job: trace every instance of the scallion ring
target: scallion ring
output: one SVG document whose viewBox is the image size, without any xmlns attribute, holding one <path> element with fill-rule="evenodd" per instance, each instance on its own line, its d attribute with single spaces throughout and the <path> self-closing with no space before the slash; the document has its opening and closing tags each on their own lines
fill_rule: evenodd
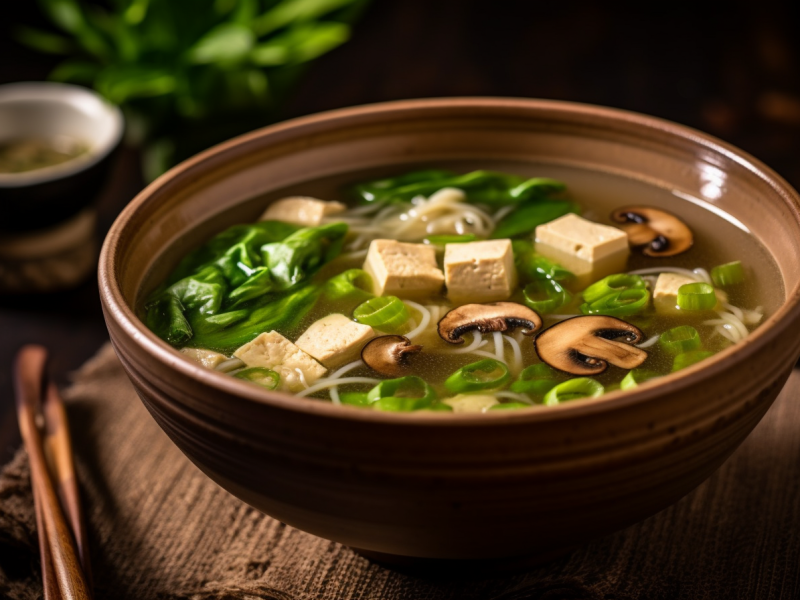
<svg viewBox="0 0 800 600">
<path fill-rule="evenodd" d="M 431 408 L 437 398 L 436 394 L 429 384 L 419 377 L 415 376 L 407 376 L 399 378 L 382 381 L 369 391 L 367 395 L 368 400 L 376 410 L 399 412 L 407 412 L 427 408 Z"/>
<path fill-rule="evenodd" d="M 585 302 L 590 304 L 612 293 L 622 291 L 626 289 L 646 289 L 646 282 L 641 276 L 621 273 L 610 275 L 596 282 L 585 289 L 582 294 Z"/>
<path fill-rule="evenodd" d="M 635 368 L 629 371 L 620 383 L 620 389 L 625 390 L 633 388 L 646 381 L 661 376 L 657 373 L 651 370 Z"/>
<path fill-rule="evenodd" d="M 551 406 L 564 402 L 586 397 L 599 397 L 604 393 L 604 389 L 603 385 L 593 379 L 585 377 L 579 377 L 561 383 L 552 388 L 544 397 L 544 405 Z"/>
<path fill-rule="evenodd" d="M 676 355 L 686 352 L 699 349 L 701 345 L 699 334 L 695 328 L 689 325 L 682 325 L 671 329 L 660 335 L 659 342 L 662 348 L 671 354 Z"/>
<path fill-rule="evenodd" d="M 464 366 L 451 375 L 445 382 L 445 388 L 452 393 L 460 393 L 494 389 L 498 389 L 507 384 L 511 377 L 507 365 L 501 361 L 487 358 Z"/>
<path fill-rule="evenodd" d="M 710 357 L 715 353 L 703 350 L 693 350 L 691 351 L 685 352 L 678 355 L 674 358 L 672 370 L 674 372 L 686 368 Z"/>
<path fill-rule="evenodd" d="M 520 373 L 517 381 L 513 382 L 510 387 L 510 391 L 518 393 L 529 393 L 538 396 L 543 396 L 559 382 L 555 379 L 556 371 L 549 366 L 543 363 L 538 363 L 527 367 Z"/>
<path fill-rule="evenodd" d="M 679 287 L 677 297 L 677 306 L 682 310 L 712 310 L 717 303 L 717 298 L 713 287 L 709 284 L 701 282 L 697 282 L 683 285 Z"/>
<path fill-rule="evenodd" d="M 365 301 L 356 308 L 353 314 L 354 319 L 360 323 L 371 326 L 388 333 L 397 333 L 409 319 L 409 312 L 405 304 L 398 298 L 394 296 L 380 296 Z"/>
<path fill-rule="evenodd" d="M 280 375 L 274 371 L 263 367 L 251 367 L 240 370 L 233 375 L 236 378 L 256 384 L 270 390 L 275 390 L 280 382 Z"/>
<path fill-rule="evenodd" d="M 647 289 L 638 288 L 634 288 L 610 293 L 591 303 L 585 303 L 581 305 L 580 309 L 583 314 L 590 315 L 598 314 L 618 317 L 636 314 L 646 307 L 650 298 L 650 294 Z"/>
<path fill-rule="evenodd" d="M 744 270 L 741 261 L 735 261 L 714 267 L 711 271 L 711 276 L 713 281 L 716 286 L 721 286 L 735 285 L 744 282 L 745 278 Z"/>
<path fill-rule="evenodd" d="M 570 293 L 563 288 L 555 279 L 546 278 L 532 280 L 523 290 L 524 302 L 532 309 L 541 314 L 546 314 L 551 313 L 570 301 L 571 297 Z"/>
</svg>

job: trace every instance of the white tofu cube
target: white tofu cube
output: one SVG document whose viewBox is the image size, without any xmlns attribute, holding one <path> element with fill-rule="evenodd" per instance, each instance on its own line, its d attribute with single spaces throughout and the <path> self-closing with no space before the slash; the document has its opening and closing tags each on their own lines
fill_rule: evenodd
<svg viewBox="0 0 800 600">
<path fill-rule="evenodd" d="M 566 253 L 585 261 L 596 262 L 618 254 L 629 255 L 629 247 L 627 234 L 618 228 L 593 222 L 574 214 L 568 214 L 545 224 L 537 227 L 535 233 L 537 245 L 545 245 Z"/>
<path fill-rule="evenodd" d="M 505 300 L 509 298 L 517 285 L 518 281 L 511 241 L 507 239 L 451 244 L 445 245 L 444 264 L 445 281 L 447 288 L 447 296 L 456 303 L 466 300 L 477 302 L 487 302 Z"/>
<path fill-rule="evenodd" d="M 500 402 L 492 395 L 469 394 L 460 394 L 456 396 L 442 400 L 443 403 L 452 407 L 454 413 L 482 413 L 487 411 L 490 407 Z"/>
<path fill-rule="evenodd" d="M 677 301 L 678 291 L 681 286 L 687 284 L 694 283 L 698 280 L 679 274 L 671 273 L 662 273 L 658 276 L 653 293 L 653 300 L 656 311 L 662 313 L 676 313 L 680 310 L 677 306 Z M 727 294 L 722 290 L 715 289 L 715 294 L 717 297 L 717 305 L 712 310 L 720 310 L 723 308 L 720 303 L 727 302 Z"/>
<path fill-rule="evenodd" d="M 363 268 L 373 279 L 373 290 L 376 296 L 393 295 L 403 298 L 424 297 L 439 293 L 444 282 L 444 275 L 437 265 L 434 248 L 430 245 L 398 242 L 394 240 L 378 239 L 371 242 Z"/>
<path fill-rule="evenodd" d="M 341 314 L 331 314 L 315 322 L 296 340 L 295 345 L 320 362 L 327 368 L 332 368 L 357 359 L 364 345 L 376 335 L 372 327 L 358 323 Z"/>
<path fill-rule="evenodd" d="M 675 313 L 679 311 L 677 304 L 677 297 L 679 288 L 683 285 L 696 282 L 696 280 L 683 275 L 672 273 L 662 273 L 658 276 L 653 293 L 653 301 L 656 311 L 660 313 Z"/>
<path fill-rule="evenodd" d="M 283 198 L 272 203 L 260 217 L 258 221 L 273 220 L 286 222 L 305 227 L 318 227 L 325 217 L 343 212 L 347 208 L 344 204 L 334 201 L 325 201 L 310 197 L 298 197 Z"/>
<path fill-rule="evenodd" d="M 280 376 L 279 389 L 286 391 L 297 392 L 312 384 L 326 373 L 327 369 L 301 349 L 276 331 L 272 331 L 261 334 L 250 342 L 240 347 L 234 352 L 234 356 L 246 363 L 248 367 L 263 367 L 277 372 Z"/>
<path fill-rule="evenodd" d="M 225 355 L 214 351 L 198 348 L 184 348 L 180 350 L 184 355 L 197 362 L 206 368 L 213 369 L 218 365 L 228 359 Z"/>
</svg>

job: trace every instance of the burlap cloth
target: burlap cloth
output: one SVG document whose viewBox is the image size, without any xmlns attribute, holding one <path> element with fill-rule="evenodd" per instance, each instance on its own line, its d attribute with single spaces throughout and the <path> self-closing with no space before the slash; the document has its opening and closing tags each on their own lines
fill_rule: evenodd
<svg viewBox="0 0 800 600">
<path fill-rule="evenodd" d="M 104 348 L 76 374 L 74 384 L 65 391 L 90 529 L 96 599 L 226 600 L 381 599 L 600 600 L 698 598 L 729 599 L 800 598 L 800 408 L 793 394 L 800 386 L 800 373 L 795 372 L 781 397 L 746 442 L 711 479 L 676 505 L 631 528 L 592 543 L 560 560 L 522 573 L 473 576 L 464 573 L 435 576 L 410 575 L 380 567 L 340 545 L 303 533 L 257 512 L 212 483 L 178 451 L 157 426 L 134 393 L 109 346 Z M 41 598 L 40 572 L 27 458 L 22 450 L 0 475 L 0 596 L 14 600 Z"/>
</svg>

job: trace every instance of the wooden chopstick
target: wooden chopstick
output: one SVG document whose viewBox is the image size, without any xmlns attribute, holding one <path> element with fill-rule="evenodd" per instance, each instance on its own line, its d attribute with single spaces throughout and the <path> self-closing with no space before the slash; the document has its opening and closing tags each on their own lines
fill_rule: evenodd
<svg viewBox="0 0 800 600">
<path fill-rule="evenodd" d="M 91 595 L 79 562 L 73 536 L 63 514 L 52 482 L 49 475 L 42 440 L 36 420 L 40 403 L 45 362 L 47 353 L 42 346 L 29 345 L 22 348 L 18 353 L 14 372 L 15 378 L 16 402 L 20 432 L 29 457 L 34 498 L 37 508 L 37 525 L 40 531 L 40 544 L 43 536 L 44 543 L 40 549 L 42 557 L 45 592 L 50 591 L 51 597 L 45 596 L 46 600 L 91 600 Z M 47 581 L 52 575 L 53 581 Z M 57 595 L 52 593 L 55 588 Z"/>
<path fill-rule="evenodd" d="M 43 405 L 45 428 L 44 446 L 46 454 L 50 456 L 51 472 L 56 485 L 56 489 L 76 542 L 78 554 L 87 586 L 91 590 L 91 569 L 86 528 L 74 466 L 71 440 L 65 407 L 55 384 L 51 382 L 48 386 Z"/>
</svg>

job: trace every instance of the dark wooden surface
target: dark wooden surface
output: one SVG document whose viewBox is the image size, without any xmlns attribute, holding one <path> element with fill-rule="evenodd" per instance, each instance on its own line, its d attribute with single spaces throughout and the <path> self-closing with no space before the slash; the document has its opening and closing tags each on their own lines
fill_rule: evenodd
<svg viewBox="0 0 800 600">
<path fill-rule="evenodd" d="M 595 103 L 655 115 L 707 131 L 746 150 L 773 167 L 795 186 L 800 186 L 800 38 L 797 34 L 800 4 L 787 1 L 680 3 L 531 2 L 454 0 L 375 0 L 348 43 L 315 63 L 285 111 L 286 118 L 339 107 L 404 98 L 470 95 L 536 97 Z M 0 460 L 5 461 L 19 442 L 13 410 L 10 370 L 14 353 L 25 343 L 42 343 L 52 350 L 51 370 L 58 382 L 67 382 L 68 373 L 92 355 L 107 338 L 94 279 L 69 292 L 38 296 L 0 297 Z M 38 23 L 36 2 L 24 2 L 0 24 L 0 83 L 44 79 L 56 60 L 16 46 L 10 35 L 16 23 Z M 142 187 L 136 151 L 124 148 L 99 203 L 101 237 L 119 211 Z"/>
</svg>

